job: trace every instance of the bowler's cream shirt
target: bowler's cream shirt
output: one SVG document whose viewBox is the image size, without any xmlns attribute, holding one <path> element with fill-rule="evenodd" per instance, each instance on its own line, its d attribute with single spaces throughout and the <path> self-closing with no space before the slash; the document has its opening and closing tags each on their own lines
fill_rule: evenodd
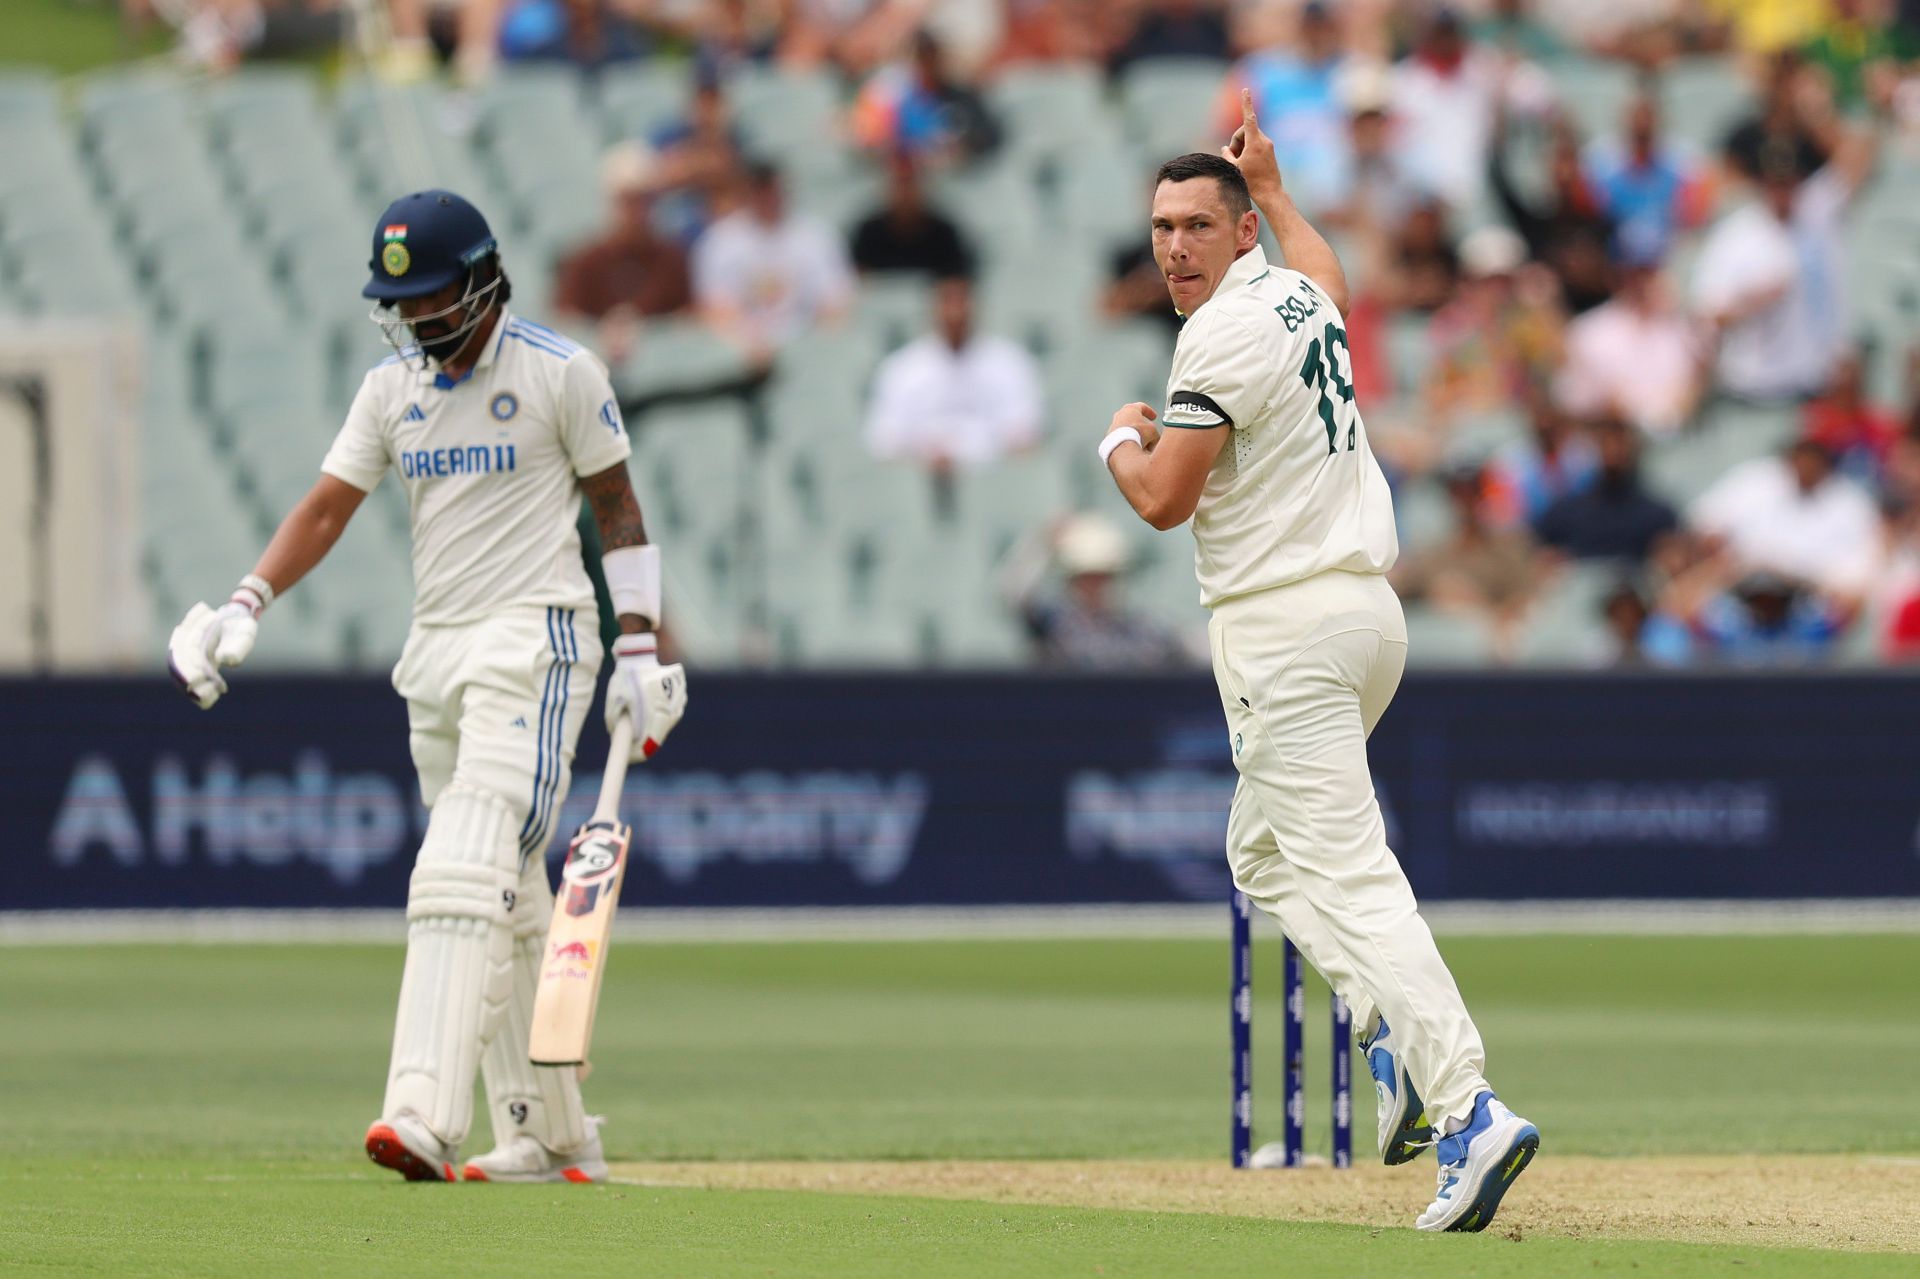
<svg viewBox="0 0 1920 1279">
<path fill-rule="evenodd" d="M 1227 427 L 1231 435 L 1210 473 L 1193 518 L 1197 573 L 1204 605 L 1286 584 L 1330 570 L 1383 574 L 1393 565 L 1398 549 L 1390 495 L 1353 400 L 1352 371 L 1343 320 L 1327 295 L 1299 272 L 1270 265 L 1258 245 L 1231 265 L 1215 294 L 1187 320 L 1176 345 L 1162 425 L 1170 429 Z"/>
</svg>

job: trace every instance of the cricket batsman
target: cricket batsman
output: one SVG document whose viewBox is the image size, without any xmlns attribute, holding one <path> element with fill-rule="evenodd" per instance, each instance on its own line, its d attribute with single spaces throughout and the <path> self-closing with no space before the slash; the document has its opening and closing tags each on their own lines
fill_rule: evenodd
<svg viewBox="0 0 1920 1279">
<path fill-rule="evenodd" d="M 368 493 L 392 470 L 409 498 L 415 602 L 410 633 L 392 680 L 408 704 L 410 745 L 429 819 L 409 885 L 407 948 L 384 1103 L 364 1142 L 372 1160 L 413 1180 L 453 1180 L 472 1119 L 475 1068 L 484 1077 L 496 1149 L 463 1166 L 468 1181 L 604 1181 L 607 1171 L 596 1118 L 584 1114 L 575 1068 L 536 1068 L 529 1063 L 529 1021 L 553 898 L 544 857 L 602 658 L 594 600 L 575 523 L 582 493 L 592 505 L 604 551 L 603 566 L 620 627 L 604 712 L 609 727 L 631 716 L 635 761 L 653 753 L 682 716 L 687 695 L 683 670 L 657 662 L 655 631 L 661 619 L 661 555 L 648 541 L 626 467 L 631 446 L 604 366 L 580 345 L 508 311 L 511 288 L 486 219 L 460 195 L 434 189 L 395 200 L 374 226 L 367 296 L 395 354 L 368 372 L 310 491 L 286 517 L 256 565 L 219 609 L 196 603 L 169 638 L 173 677 L 203 709 L 228 691 L 221 672 L 249 656 L 263 612 L 325 557 Z"/>
<path fill-rule="evenodd" d="M 1391 498 L 1355 404 L 1344 319 L 1346 281 L 1335 253 L 1294 207 L 1246 92 L 1241 127 L 1219 156 L 1196 152 L 1168 161 L 1158 172 L 1151 213 L 1152 247 L 1176 308 L 1187 317 L 1174 353 L 1164 416 L 1137 402 L 1115 413 L 1098 453 L 1136 513 L 1161 531 L 1191 520 L 1203 603 L 1209 608 L 1212 661 L 1239 779 L 1229 818 L 1227 852 L 1235 885 L 1274 918 L 1349 1005 L 1379 1094 L 1379 1152 L 1387 1165 L 1407 1162 L 1432 1143 L 1440 1163 L 1437 1196 L 1415 1223 L 1422 1230 L 1482 1230 L 1539 1146 L 1539 1131 L 1500 1102 L 1486 1082 L 1483 1043 L 1386 838 L 1369 771 L 1365 741 L 1398 689 L 1408 641 L 1402 609 L 1385 576 L 1398 554 Z M 1267 217 L 1287 265 L 1270 264 L 1259 245 L 1257 209 Z"/>
</svg>

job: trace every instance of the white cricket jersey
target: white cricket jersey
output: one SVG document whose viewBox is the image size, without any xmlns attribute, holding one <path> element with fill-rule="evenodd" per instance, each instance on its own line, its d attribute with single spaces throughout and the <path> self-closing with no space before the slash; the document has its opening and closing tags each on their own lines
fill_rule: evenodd
<svg viewBox="0 0 1920 1279">
<path fill-rule="evenodd" d="M 1196 568 L 1204 605 L 1304 579 L 1328 570 L 1383 574 L 1393 565 L 1398 549 L 1390 491 L 1373 455 L 1354 400 L 1344 321 L 1327 295 L 1299 272 L 1271 266 L 1258 246 L 1232 264 L 1214 295 L 1188 318 L 1176 345 L 1162 426 L 1172 429 L 1230 428 L 1230 436 L 1209 474 L 1192 522 L 1196 545 Z"/>
<path fill-rule="evenodd" d="M 393 356 L 368 372 L 321 470 L 369 493 L 390 468 L 405 487 L 410 508 L 416 624 L 467 623 L 521 605 L 594 608 L 594 593 L 582 563 L 577 521 L 581 496 L 577 480 L 625 461 L 631 449 L 607 372 L 596 356 L 565 337 L 503 310 L 475 368 L 458 381 Z"/>
</svg>

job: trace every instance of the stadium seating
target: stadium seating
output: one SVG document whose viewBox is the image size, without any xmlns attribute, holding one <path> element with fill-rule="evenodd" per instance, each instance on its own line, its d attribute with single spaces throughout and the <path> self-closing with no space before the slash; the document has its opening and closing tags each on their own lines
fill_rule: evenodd
<svg viewBox="0 0 1920 1279">
<path fill-rule="evenodd" d="M 307 483 L 365 369 L 386 352 L 358 294 L 372 213 L 397 192 L 435 182 L 472 193 L 498 225 L 520 311 L 545 315 L 555 259 L 605 217 L 597 167 L 606 142 L 652 134 L 683 116 L 692 80 L 685 62 L 614 67 L 588 80 L 562 68 L 511 68 L 475 94 L 350 77 L 331 86 L 302 67 L 248 68 L 206 84 L 150 67 L 63 83 L 38 72 L 0 71 L 0 316 L 101 315 L 143 320 L 150 335 L 142 554 L 153 590 L 155 636 L 193 599 L 219 591 Z M 757 384 L 739 352 L 689 320 L 654 324 L 614 374 L 634 402 L 635 481 L 667 559 L 673 628 L 697 662 L 1015 664 L 1026 647 L 996 577 L 1007 548 L 1065 509 L 1101 510 L 1122 523 L 1140 550 L 1126 589 L 1149 614 L 1188 635 L 1200 625 L 1187 538 L 1141 527 L 1091 461 L 1090 445 L 1120 403 L 1161 400 L 1171 343 L 1160 324 L 1100 320 L 1097 303 L 1115 252 L 1142 243 L 1149 161 L 1205 141 L 1222 69 L 1216 62 L 1143 62 L 1107 83 L 1091 68 L 1009 67 L 986 91 L 1008 132 L 1005 147 L 976 169 L 937 178 L 932 193 L 980 248 L 979 322 L 1030 345 L 1045 370 L 1048 435 L 1034 455 L 938 486 L 914 467 L 872 462 L 861 439 L 868 385 L 881 357 L 929 328 L 930 296 L 921 280 L 867 280 L 845 327 L 805 334 Z M 292 662 L 382 667 L 398 653 L 409 596 L 403 495 L 391 483 L 375 494 L 333 558 L 295 597 L 301 624 L 262 648 Z M 842 230 L 877 204 L 882 181 L 841 130 L 847 91 L 826 75 L 743 70 L 727 86 L 750 149 L 781 160 L 796 204 Z M 1859 200 L 1846 272 L 1877 391 L 1899 390 L 1905 347 L 1920 334 L 1920 267 L 1910 251 L 1920 224 L 1920 163 L 1900 151 Z M 1685 504 L 1737 462 L 1778 447 L 1795 427 L 1790 415 L 1714 406 L 1696 430 L 1649 447 L 1645 469 L 1656 491 Z M 1559 579 L 1521 630 L 1518 661 L 1584 661 L 1597 635 L 1597 602 L 1612 570 L 1578 567 Z M 1662 78 L 1668 123 L 1681 141 L 1710 148 L 1751 97 L 1727 59 L 1681 59 Z M 1588 136 L 1614 132 L 1634 80 L 1624 67 L 1574 58 L 1555 62 L 1554 83 Z M 1492 639 L 1478 622 L 1410 608 L 1416 662 L 1470 666 L 1488 660 Z M 1403 546 L 1416 549 L 1444 540 L 1453 519 L 1437 483 L 1415 478 L 1397 492 Z M 1421 386 L 1429 354 L 1424 320 L 1400 316 L 1385 326 L 1385 361 L 1403 398 Z M 1495 412 L 1459 424 L 1448 456 L 1484 456 L 1525 434 L 1518 415 Z M 732 387 L 721 399 L 687 401 L 698 387 Z"/>
<path fill-rule="evenodd" d="M 1210 126 L 1227 66 L 1211 59 L 1159 58 L 1140 61 L 1128 68 L 1120 77 L 1119 90 L 1127 131 L 1144 154 L 1163 158 L 1209 147 Z"/>
</svg>

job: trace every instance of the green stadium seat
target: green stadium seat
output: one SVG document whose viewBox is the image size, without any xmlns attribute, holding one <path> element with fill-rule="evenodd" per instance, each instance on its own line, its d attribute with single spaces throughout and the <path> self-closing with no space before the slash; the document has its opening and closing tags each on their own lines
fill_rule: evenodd
<svg viewBox="0 0 1920 1279">
<path fill-rule="evenodd" d="M 230 587 L 235 565 L 259 549 L 261 531 L 241 500 L 229 471 L 196 421 L 184 413 L 154 408 L 146 414 L 143 434 L 141 491 L 142 555 L 149 584 L 170 628 L 192 602 Z"/>
<path fill-rule="evenodd" d="M 1030 645 L 1021 623 L 1008 608 L 988 606 L 964 610 L 939 622 L 934 633 L 935 662 L 946 669 L 995 669 L 1018 666 L 1027 661 Z"/>
<path fill-rule="evenodd" d="M 1683 508 L 1689 505 L 1725 473 L 1729 465 L 1728 446 L 1713 433 L 1699 432 L 1654 444 L 1644 455 L 1643 470 L 1648 485 L 1658 496 Z"/>
<path fill-rule="evenodd" d="M 884 181 L 877 167 L 860 164 L 846 149 L 822 148 L 822 154 L 833 158 L 798 165 L 782 159 L 782 174 L 795 209 L 826 223 L 829 229 L 848 239 L 860 220 L 873 213 L 884 201 Z M 958 213 L 957 208 L 945 207 L 950 216 Z"/>
<path fill-rule="evenodd" d="M 399 84 L 361 76 L 342 82 L 334 97 L 332 116 L 342 139 L 353 149 L 360 150 L 394 144 L 389 135 L 397 129 L 415 134 L 422 143 L 428 143 L 444 134 L 443 124 L 447 119 L 444 91 L 427 83 Z"/>
<path fill-rule="evenodd" d="M 216 412 L 259 414 L 277 403 L 294 413 L 325 404 L 327 382 L 324 352 L 311 343 L 290 340 L 286 331 L 226 331 L 215 329 L 208 333 L 207 381 L 208 407 Z"/>
<path fill-rule="evenodd" d="M 1020 165 L 1007 160 L 989 160 L 934 177 L 930 191 L 937 205 L 959 226 L 965 239 L 990 261 L 1008 244 L 1027 244 L 1038 238 L 1042 215 L 1033 179 Z"/>
<path fill-rule="evenodd" d="M 204 112 L 217 133 L 228 135 L 239 133 L 253 135 L 302 131 L 321 123 L 321 105 L 315 77 L 303 68 L 257 64 L 244 65 L 206 86 L 201 98 Z"/>
<path fill-rule="evenodd" d="M 1660 97 L 1664 130 L 1670 137 L 1687 144 L 1706 155 L 1717 155 L 1728 132 L 1755 104 L 1755 93 L 1732 59 L 1716 56 L 1698 56 L 1678 59 L 1664 67 L 1660 76 Z"/>
<path fill-rule="evenodd" d="M 1411 667 L 1445 668 L 1467 668 L 1488 666 L 1493 660 L 1492 635 L 1486 623 L 1477 618 L 1442 611 L 1411 603 L 1405 609 L 1409 649 L 1408 661 Z"/>
<path fill-rule="evenodd" d="M 1011 457 L 986 465 L 957 472 L 954 478 L 954 523 L 969 537 L 981 540 L 988 560 L 997 563 L 1020 536 L 1036 523 L 1069 509 L 1068 485 L 1061 465 L 1053 455 L 1042 452 L 1031 455 Z"/>
<path fill-rule="evenodd" d="M 1617 134 L 1622 123 L 1624 110 L 1635 89 L 1636 73 L 1622 62 L 1569 58 L 1555 63 L 1553 80 L 1563 106 L 1572 117 L 1582 136 L 1589 139 Z"/>
<path fill-rule="evenodd" d="M 1607 594 L 1634 566 L 1598 561 L 1577 561 L 1566 565 L 1535 601 L 1522 626 L 1515 657 L 1518 664 L 1564 668 L 1590 666 L 1600 657 L 1604 628 L 1602 605 Z"/>
<path fill-rule="evenodd" d="M 512 274 L 535 257 L 552 266 L 577 245 L 599 234 L 608 219 L 607 202 L 593 167 L 582 168 L 557 155 L 537 166 L 515 172 L 498 186 L 503 199 L 498 212 L 488 210 L 502 243 L 503 260 Z"/>
<path fill-rule="evenodd" d="M 1061 346 L 1072 346 L 1096 313 L 1101 282 L 1093 273 L 1093 263 L 1085 259 L 1023 252 L 999 257 L 981 282 L 977 294 L 977 322 L 983 330 L 1020 340 L 1029 350 L 1044 353 Z"/>
<path fill-rule="evenodd" d="M 1424 550 L 1441 545 L 1455 530 L 1456 522 L 1452 506 L 1438 481 L 1423 478 L 1403 483 L 1395 493 L 1396 521 L 1402 555 Z"/>
<path fill-rule="evenodd" d="M 1125 249 L 1148 244 L 1152 165 L 1114 137 L 1103 137 L 1097 128 L 1091 142 L 1065 156 L 1058 182 L 1058 212 L 1071 232 L 1102 258 Z"/>
<path fill-rule="evenodd" d="M 1841 633 L 1832 650 L 1828 660 L 1831 665 L 1842 668 L 1855 669 L 1875 666 L 1881 663 L 1879 637 L 1885 620 L 1875 609 L 1868 609 Z"/>
<path fill-rule="evenodd" d="M 1473 412 L 1456 420 L 1452 427 L 1447 449 L 1449 460 L 1462 462 L 1485 461 L 1509 446 L 1525 442 L 1531 433 L 1525 415 L 1517 410 L 1486 409 Z"/>
<path fill-rule="evenodd" d="M 794 554 L 781 556 L 777 569 L 770 562 L 768 600 L 776 656 L 785 663 L 830 668 L 904 667 L 919 660 L 923 653 L 924 621 L 874 599 L 870 593 L 858 590 L 841 566 L 842 550 L 832 542 L 811 541 Z"/>
<path fill-rule="evenodd" d="M 863 401 L 882 352 L 877 338 L 863 326 L 834 329 L 812 329 L 799 335 L 781 349 L 775 371 L 779 384 L 802 394 L 847 395 Z"/>
<path fill-rule="evenodd" d="M 613 371 L 615 386 L 627 397 L 639 397 L 727 384 L 745 378 L 748 368 L 741 350 L 692 319 L 666 319 L 647 323 L 632 355 Z"/>
<path fill-rule="evenodd" d="M 191 126 L 194 109 L 186 78 L 178 73 L 150 68 L 127 71 L 107 71 L 90 76 L 79 86 L 78 101 L 80 118 L 88 132 L 95 135 L 122 130 L 157 131 Z"/>
<path fill-rule="evenodd" d="M 770 157 L 783 157 L 789 152 L 819 145 L 823 140 L 839 136 L 842 132 L 840 91 L 831 75 L 821 70 L 804 71 L 747 63 L 729 77 L 724 90 L 749 152 Z"/>
<path fill-rule="evenodd" d="M 1091 65 L 1057 63 L 1007 68 L 987 90 L 987 99 L 1008 134 L 1008 147 L 1016 155 L 1031 159 L 1072 153 L 1090 131 L 1099 131 L 1101 119 L 1108 110 L 1101 73 Z"/>
<path fill-rule="evenodd" d="M 59 111 L 58 81 L 52 73 L 37 68 L 19 67 L 0 68 L 0 125 L 44 128 L 56 125 Z"/>
<path fill-rule="evenodd" d="M 690 64 L 655 60 L 611 67 L 599 75 L 597 106 L 607 140 L 646 138 L 683 117 L 693 89 Z"/>
<path fill-rule="evenodd" d="M 1388 370 L 1399 396 L 1408 397 L 1417 394 L 1426 381 L 1432 360 L 1432 350 L 1428 334 L 1428 323 L 1425 317 L 1414 315 L 1398 315 L 1389 319 L 1385 327 L 1385 342 Z"/>
<path fill-rule="evenodd" d="M 516 121 L 536 122 L 544 126 L 579 130 L 584 103 L 582 77 L 576 69 L 561 65 L 520 63 L 502 69 L 478 93 L 478 120 L 483 128 L 497 130 Z M 560 142 L 566 139 L 557 137 L 551 140 Z"/>
<path fill-rule="evenodd" d="M 1213 59 L 1159 58 L 1137 61 L 1123 72 L 1118 83 L 1129 135 L 1145 154 L 1163 159 L 1195 150 L 1214 151 L 1224 139 L 1213 137 L 1212 119 L 1229 66 Z"/>
</svg>

